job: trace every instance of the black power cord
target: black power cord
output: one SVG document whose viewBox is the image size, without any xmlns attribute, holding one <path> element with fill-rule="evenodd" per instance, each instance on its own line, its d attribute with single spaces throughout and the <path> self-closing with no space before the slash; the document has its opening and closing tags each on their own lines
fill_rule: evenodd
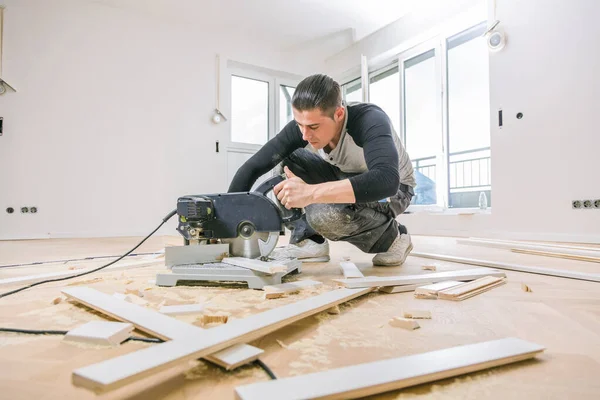
<svg viewBox="0 0 600 400">
<path fill-rule="evenodd" d="M 60 260 L 42 261 L 28 263 L 16 264 L 0 265 L 0 269 L 5 268 L 10 268 L 26 266 L 37 266 L 46 264 L 61 263 L 65 263 L 76 261 L 86 261 L 102 259 L 109 258 L 113 258 L 120 257 L 117 255 L 108 255 L 106 256 L 95 256 L 80 258 Z M 155 255 L 160 253 L 149 252 L 151 253 L 133 253 L 128 256 L 129 257 L 144 255 Z"/>
<path fill-rule="evenodd" d="M 114 264 L 126 257 L 132 253 L 157 231 L 172 217 L 176 214 L 177 210 L 173 210 L 173 211 L 163 218 L 162 222 L 148 235 L 133 248 L 129 251 L 115 260 L 100 267 L 81 273 L 75 275 L 71 275 L 66 277 L 46 280 L 38 282 L 7 292 L 0 294 L 0 298 L 2 298 L 45 283 L 55 282 L 67 280 L 78 277 L 90 274 L 96 272 Z"/>
<path fill-rule="evenodd" d="M 29 329 L 9 328 L 0 328 L 0 332 L 19 333 L 23 334 L 42 335 L 66 335 L 69 331 L 57 330 L 33 330 Z M 133 335 L 124 341 L 136 341 L 152 343 L 161 343 L 165 342 L 161 339 L 155 338 L 133 337 Z M 264 362 L 258 359 L 254 363 L 264 370 L 269 377 L 274 380 L 277 379 L 275 374 L 273 372 Z"/>
<path fill-rule="evenodd" d="M 163 218 L 162 222 L 149 234 L 132 249 L 117 259 L 98 268 L 75 275 L 68 276 L 63 278 L 51 279 L 38 282 L 1 294 L 0 293 L 0 298 L 11 295 L 41 284 L 66 280 L 90 274 L 96 272 L 114 264 L 132 253 L 157 231 L 171 218 L 176 214 L 177 210 L 174 210 Z M 41 335 L 64 335 L 69 331 L 53 330 L 35 330 L 12 328 L 0 328 L 0 332 L 6 332 Z M 273 372 L 264 362 L 258 359 L 254 362 L 264 370 L 269 377 L 274 380 L 277 379 L 275 374 Z M 162 343 L 163 340 L 155 338 L 130 337 L 125 341 L 138 341 L 154 343 Z"/>
<path fill-rule="evenodd" d="M 255 362 L 256 364 L 264 370 L 271 379 L 276 380 L 277 378 L 275 374 L 273 372 L 262 360 L 258 359 Z"/>
<path fill-rule="evenodd" d="M 24 334 L 43 335 L 66 335 L 69 331 L 55 330 L 32 330 L 28 329 L 8 328 L 0 328 L 0 332 L 20 333 Z M 137 341 L 153 343 L 161 343 L 164 341 L 156 338 L 152 338 L 136 337 L 132 336 L 125 340 L 128 341 Z"/>
</svg>

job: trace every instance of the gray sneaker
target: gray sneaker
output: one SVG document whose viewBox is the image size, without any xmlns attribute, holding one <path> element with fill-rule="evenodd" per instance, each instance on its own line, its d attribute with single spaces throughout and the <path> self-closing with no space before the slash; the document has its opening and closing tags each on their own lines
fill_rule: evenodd
<svg viewBox="0 0 600 400">
<path fill-rule="evenodd" d="M 329 251 L 329 245 L 327 239 L 323 244 L 319 244 L 309 239 L 307 239 L 295 244 L 291 244 L 287 246 L 276 248 L 273 252 L 273 256 L 278 258 L 281 257 L 287 257 L 296 258 L 301 261 L 306 262 L 327 262 L 330 260 Z"/>
<path fill-rule="evenodd" d="M 402 265 L 413 248 L 412 242 L 409 234 L 399 234 L 392 244 L 390 248 L 387 252 L 377 254 L 372 261 L 374 266 L 397 266 Z"/>
</svg>

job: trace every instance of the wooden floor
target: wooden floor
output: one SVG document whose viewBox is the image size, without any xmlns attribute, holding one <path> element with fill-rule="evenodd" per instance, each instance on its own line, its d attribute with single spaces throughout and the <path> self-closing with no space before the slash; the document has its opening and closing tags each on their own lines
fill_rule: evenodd
<svg viewBox="0 0 600 400">
<path fill-rule="evenodd" d="M 265 350 L 262 359 L 279 378 L 505 337 L 514 336 L 546 346 L 547 350 L 540 359 L 376 396 L 382 399 L 424 397 L 438 399 L 526 398 L 533 399 L 600 399 L 600 283 L 587 282 L 507 271 L 507 284 L 462 302 L 414 299 L 412 293 L 382 294 L 374 293 L 344 304 L 339 315 L 323 313 L 305 319 L 251 343 Z M 55 305 L 51 303 L 66 284 L 85 285 L 110 294 L 130 288 L 143 290 L 151 308 L 157 309 L 160 304 L 184 304 L 200 301 L 209 302 L 208 309 L 229 312 L 232 318 L 241 318 L 324 291 L 331 290 L 331 279 L 340 277 L 338 262 L 347 255 L 367 275 L 391 275 L 425 273 L 420 267 L 432 261 L 410 257 L 402 268 L 372 268 L 369 257 L 345 242 L 331 245 L 332 259 L 330 263 L 306 264 L 300 278 L 324 281 L 324 287 L 279 299 L 262 300 L 262 292 L 236 287 L 192 287 L 158 288 L 147 282 L 165 267 L 153 267 L 103 273 L 40 286 L 0 300 L 0 327 L 67 330 L 90 320 L 103 320 L 102 316 L 84 307 L 65 301 Z M 61 336 L 33 336 L 0 332 L 1 398 L 12 399 L 95 398 L 93 393 L 72 387 L 70 380 L 73 369 L 153 345 L 139 342 L 128 342 L 116 348 L 109 349 L 63 343 Z M 253 364 L 229 373 L 202 360 L 177 367 L 106 395 L 101 398 L 162 399 L 233 399 L 234 386 L 268 379 L 263 370 Z M 0 265 L 116 254 L 126 251 L 137 242 L 137 238 L 53 240 L 0 242 Z M 586 272 L 600 272 L 600 264 L 563 260 L 511 253 L 505 250 L 457 245 L 452 238 L 414 237 L 415 250 Z M 419 320 L 420 330 L 409 331 L 389 326 L 386 322 L 406 309 L 425 309 L 432 312 L 432 320 Z M 87 261 L 29 267 L 0 268 L 0 278 L 67 269 L 71 266 L 97 266 L 98 262 Z M 161 250 L 166 245 L 181 244 L 179 237 L 150 239 L 138 252 Z M 459 264 L 437 262 L 439 270 L 473 268 Z M 177 317 L 192 324 L 195 316 Z M 533 292 L 523 292 L 521 283 L 527 284 Z"/>
</svg>

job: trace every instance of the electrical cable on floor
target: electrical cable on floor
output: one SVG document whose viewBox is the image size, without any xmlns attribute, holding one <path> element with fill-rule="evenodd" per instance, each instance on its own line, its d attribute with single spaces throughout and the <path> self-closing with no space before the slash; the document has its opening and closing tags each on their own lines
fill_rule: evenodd
<svg viewBox="0 0 600 400">
<path fill-rule="evenodd" d="M 0 332 L 19 333 L 25 334 L 42 335 L 66 335 L 69 331 L 59 330 L 34 330 L 30 329 L 8 328 L 0 328 Z M 125 342 L 130 341 L 136 341 L 152 343 L 163 343 L 164 340 L 157 338 L 134 337 L 132 336 L 125 340 Z M 276 380 L 277 378 L 273 371 L 262 361 L 258 359 L 254 362 L 261 368 L 262 368 L 271 379 Z"/>
<path fill-rule="evenodd" d="M 61 260 L 42 261 L 27 263 L 18 264 L 0 265 L 0 269 L 3 268 L 23 267 L 28 266 L 37 266 L 46 264 L 61 263 L 65 263 L 76 261 L 86 261 L 102 259 L 107 258 L 113 258 L 120 257 L 117 255 L 109 255 L 105 256 L 92 256 L 88 257 L 71 259 Z M 146 255 L 156 255 L 161 254 L 158 252 L 152 252 L 148 253 L 132 253 L 126 257 L 132 257 Z"/>
<path fill-rule="evenodd" d="M 96 272 L 116 263 L 129 255 L 139 247 L 149 238 L 165 224 L 168 220 L 176 214 L 177 210 L 173 210 L 173 211 L 163 218 L 162 222 L 148 235 L 133 248 L 129 251 L 115 260 L 100 267 L 81 273 L 61 278 L 51 279 L 33 283 L 11 291 L 0 294 L 0 298 L 2 298 L 45 283 L 55 282 L 67 280 L 90 274 Z"/>
<path fill-rule="evenodd" d="M 258 359 L 255 362 L 256 364 L 264 370 L 271 379 L 276 380 L 277 378 L 275 374 L 273 372 L 262 360 Z"/>
<path fill-rule="evenodd" d="M 33 330 L 29 329 L 7 328 L 0 328 L 0 332 L 18 333 L 38 335 L 66 335 L 69 331 L 55 330 Z M 134 337 L 133 336 L 126 339 L 125 341 L 137 341 L 153 343 L 162 343 L 164 340 L 156 338 Z"/>
</svg>

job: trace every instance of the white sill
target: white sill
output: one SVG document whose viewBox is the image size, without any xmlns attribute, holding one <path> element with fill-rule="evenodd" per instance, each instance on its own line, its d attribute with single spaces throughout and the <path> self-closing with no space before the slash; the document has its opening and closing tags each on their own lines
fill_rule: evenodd
<svg viewBox="0 0 600 400">
<path fill-rule="evenodd" d="M 413 214 L 420 214 L 424 213 L 432 215 L 475 215 L 479 214 L 484 215 L 491 215 L 492 211 L 491 207 L 486 208 L 488 209 L 483 210 L 479 208 L 444 208 L 437 206 L 411 206 L 406 210 Z"/>
</svg>

